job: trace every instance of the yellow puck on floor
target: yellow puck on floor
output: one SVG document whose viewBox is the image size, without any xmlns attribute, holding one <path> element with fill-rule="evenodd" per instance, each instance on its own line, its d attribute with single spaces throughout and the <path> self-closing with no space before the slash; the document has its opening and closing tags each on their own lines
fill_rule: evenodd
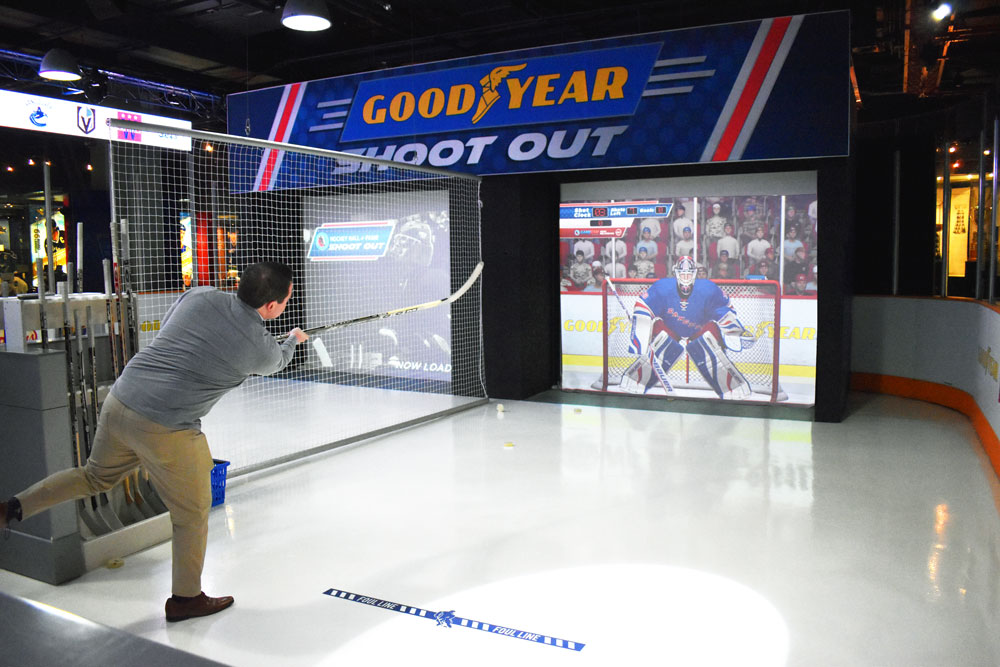
<svg viewBox="0 0 1000 667">
<path fill-rule="evenodd" d="M 505 409 L 502 403 L 498 403 L 496 406 L 496 410 L 499 412 L 504 412 Z"/>
<path fill-rule="evenodd" d="M 505 448 L 512 448 L 514 447 L 514 443 L 512 442 L 505 442 L 504 445 Z"/>
<path fill-rule="evenodd" d="M 123 567 L 124 563 L 124 560 L 119 558 L 112 558 L 106 564 L 107 569 L 117 569 Z"/>
<path fill-rule="evenodd" d="M 579 414 L 582 413 L 582 409 L 578 407 L 576 409 L 575 407 L 573 411 L 575 414 Z"/>
</svg>

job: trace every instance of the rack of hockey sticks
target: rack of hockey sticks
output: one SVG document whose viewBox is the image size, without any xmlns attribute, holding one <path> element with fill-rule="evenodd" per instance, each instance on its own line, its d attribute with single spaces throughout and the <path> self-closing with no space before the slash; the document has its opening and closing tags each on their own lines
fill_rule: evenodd
<svg viewBox="0 0 1000 667">
<path fill-rule="evenodd" d="M 112 384 L 136 350 L 134 298 L 127 282 L 127 264 L 118 263 L 119 269 L 112 273 L 112 262 L 104 259 L 105 293 L 83 293 L 82 272 L 78 268 L 83 262 L 83 242 L 78 240 L 76 263 L 66 262 L 66 282 L 61 282 L 53 292 L 47 292 L 42 276 L 44 267 L 40 258 L 35 268 L 40 279 L 37 293 L 29 296 L 38 299 L 40 339 L 43 351 L 52 348 L 55 339 L 60 339 L 65 358 L 66 385 L 72 454 L 74 463 L 79 467 L 86 465 L 95 445 L 100 408 Z M 86 539 L 103 535 L 168 511 L 151 485 L 147 473 L 137 468 L 111 490 L 76 502 Z M 104 307 L 112 377 L 102 376 L 98 354 L 100 321 L 94 310 Z M 112 229 L 113 245 L 117 251 L 118 239 L 114 223 Z M 83 238 L 82 222 L 77 229 L 78 239 Z"/>
</svg>

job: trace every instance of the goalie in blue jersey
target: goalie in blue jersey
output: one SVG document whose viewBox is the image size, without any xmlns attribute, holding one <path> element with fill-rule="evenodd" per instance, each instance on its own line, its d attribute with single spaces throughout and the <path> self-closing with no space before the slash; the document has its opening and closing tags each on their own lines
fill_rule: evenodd
<svg viewBox="0 0 1000 667">
<path fill-rule="evenodd" d="M 669 395 L 675 394 L 666 373 L 685 350 L 702 376 L 720 399 L 746 399 L 752 394 L 750 384 L 726 354 L 726 348 L 738 351 L 754 344 L 754 337 L 739 321 L 728 296 L 709 279 L 696 279 L 697 267 L 692 257 L 683 256 L 674 265 L 674 276 L 657 280 L 638 298 L 633 309 L 632 330 L 629 350 L 638 356 L 622 377 L 621 388 L 632 393 L 646 393 L 659 383 Z"/>
</svg>

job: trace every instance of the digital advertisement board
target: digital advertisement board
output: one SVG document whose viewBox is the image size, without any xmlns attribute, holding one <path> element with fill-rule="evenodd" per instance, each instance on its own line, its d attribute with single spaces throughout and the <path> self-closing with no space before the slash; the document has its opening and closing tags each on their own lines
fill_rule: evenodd
<svg viewBox="0 0 1000 667">
<path fill-rule="evenodd" d="M 124 120 L 191 129 L 191 122 L 145 113 L 139 113 L 95 105 L 81 101 L 65 100 L 9 91 L 0 90 L 0 125 L 18 129 L 105 140 L 125 141 L 190 151 L 192 142 L 189 137 L 158 132 L 138 131 L 122 129 L 108 130 L 109 119 Z"/>
<path fill-rule="evenodd" d="M 229 131 L 255 137 L 476 174 L 490 174 L 708 162 L 838 156 L 849 153 L 850 86 L 849 13 L 833 12 L 780 17 L 535 48 L 330 78 L 229 95 Z M 238 189 L 263 191 L 296 186 L 295 157 L 283 163 L 278 151 L 259 155 L 261 169 Z M 372 171 L 372 166 L 344 162 L 344 171 Z"/>
<path fill-rule="evenodd" d="M 305 257 L 306 327 L 312 327 L 435 300 L 450 293 L 450 233 L 449 194 L 444 189 L 419 193 L 325 196 L 306 196 L 303 201 L 303 253 Z M 451 328 L 449 307 L 423 310 L 380 322 L 358 325 L 321 334 L 327 347 L 342 351 L 334 357 L 335 370 L 368 376 L 375 375 L 441 382 L 451 381 Z"/>
</svg>

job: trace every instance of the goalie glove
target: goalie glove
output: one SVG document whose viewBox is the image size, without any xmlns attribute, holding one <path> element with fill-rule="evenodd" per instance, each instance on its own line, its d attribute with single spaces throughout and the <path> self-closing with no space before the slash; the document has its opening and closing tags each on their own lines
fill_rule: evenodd
<svg viewBox="0 0 1000 667">
<path fill-rule="evenodd" d="M 717 327 L 718 339 L 724 343 L 727 349 L 737 352 L 750 348 L 758 341 L 751 330 L 745 328 L 732 311 L 728 311 L 724 316 L 714 323 Z M 705 328 L 711 330 L 710 326 Z"/>
</svg>

